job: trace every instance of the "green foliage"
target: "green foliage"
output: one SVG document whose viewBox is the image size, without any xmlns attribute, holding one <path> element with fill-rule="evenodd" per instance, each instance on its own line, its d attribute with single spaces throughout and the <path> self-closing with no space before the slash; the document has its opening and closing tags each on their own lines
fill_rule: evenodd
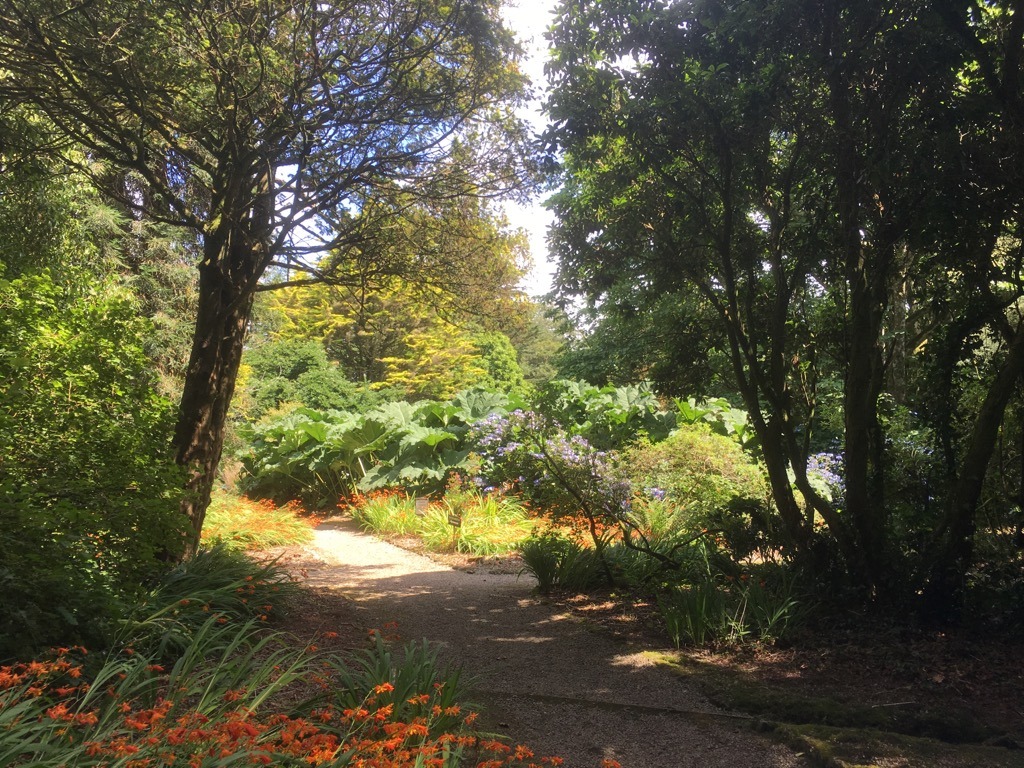
<svg viewBox="0 0 1024 768">
<path fill-rule="evenodd" d="M 396 491 L 378 491 L 354 498 L 347 504 L 352 517 L 366 530 L 382 536 L 414 536 L 420 538 L 428 549 L 439 552 L 457 551 L 483 557 L 509 553 L 530 534 L 534 526 L 521 504 L 515 498 L 492 494 L 483 494 L 476 490 L 452 484 L 438 502 L 434 502 L 421 514 L 416 512 L 414 497 Z M 461 517 L 461 526 L 453 527 L 449 521 L 449 514 Z"/>
<path fill-rule="evenodd" d="M 323 344 L 314 340 L 292 339 L 283 340 L 266 342 L 246 352 L 245 361 L 251 368 L 255 377 L 261 379 L 279 377 L 289 380 L 295 380 L 306 372 L 327 367 L 329 363 Z"/>
<path fill-rule="evenodd" d="M 795 594 L 792 582 L 784 580 L 774 585 L 755 581 L 744 574 L 740 579 L 727 581 L 724 586 L 716 580 L 707 579 L 675 588 L 658 600 L 659 610 L 669 635 L 677 647 L 683 644 L 704 645 L 712 643 L 735 643 L 780 639 L 799 622 L 805 612 Z"/>
<path fill-rule="evenodd" d="M 422 326 L 410 332 L 405 341 L 404 355 L 383 358 L 381 362 L 387 367 L 382 385 L 400 390 L 411 400 L 431 399 L 438 400 L 450 399 L 459 391 L 487 381 L 489 371 L 472 334 L 439 318 L 424 322 Z"/>
<path fill-rule="evenodd" d="M 525 383 L 523 371 L 518 362 L 518 355 L 509 338 L 503 333 L 494 331 L 475 334 L 474 345 L 481 357 L 480 364 L 484 371 L 484 377 L 476 384 L 485 388 L 507 393 L 521 391 Z"/>
<path fill-rule="evenodd" d="M 364 496 L 355 496 L 347 506 L 353 518 L 363 529 L 384 537 L 395 536 L 413 536 L 421 528 L 415 510 L 415 497 L 403 493 L 388 491 L 376 491 Z"/>
<path fill-rule="evenodd" d="M 441 500 L 421 521 L 419 533 L 429 548 L 441 551 L 455 547 L 456 551 L 483 557 L 506 554 L 515 549 L 533 530 L 535 523 L 529 519 L 521 503 L 514 497 L 493 493 L 485 495 L 472 488 L 456 488 L 450 486 Z M 462 524 L 454 529 L 449 523 L 449 515 L 459 515 Z"/>
<path fill-rule="evenodd" d="M 280 546 L 290 546 L 308 543 L 313 537 L 312 526 L 309 520 L 300 516 L 301 509 L 290 504 L 280 508 L 268 501 L 256 502 L 222 492 L 215 492 L 204 523 L 203 542 L 209 546 L 222 546 L 229 549 L 252 550 L 263 550 Z"/>
<path fill-rule="evenodd" d="M 630 450 L 625 462 L 636 485 L 648 489 L 661 489 L 665 497 L 695 515 L 705 515 L 727 506 L 736 499 L 764 500 L 767 491 L 764 478 L 757 464 L 734 441 L 713 433 L 707 425 L 684 425 L 659 444 L 643 443 Z"/>
<path fill-rule="evenodd" d="M 283 613 L 298 587 L 288 573 L 275 562 L 259 563 L 242 553 L 220 546 L 199 550 L 193 557 L 179 564 L 163 575 L 154 587 L 140 597 L 120 621 L 115 644 L 154 654 L 162 659 L 172 658 L 192 643 L 204 631 L 212 616 L 219 618 L 221 623 L 264 622 Z"/>
<path fill-rule="evenodd" d="M 0 579 L 5 585 L 0 603 L 4 621 L 14 629 L 3 636 L 0 656 L 21 653 L 39 644 L 102 639 L 117 605 L 163 569 L 162 559 L 182 546 L 182 524 L 177 505 L 183 476 L 174 465 L 169 440 L 174 414 L 171 404 L 158 394 L 150 362 L 143 350 L 149 327 L 126 294 L 106 284 L 80 290 L 61 287 L 45 272 L 0 281 Z"/>
<path fill-rule="evenodd" d="M 255 425 L 244 431 L 250 445 L 241 457 L 248 474 L 243 485 L 255 494 L 281 499 L 304 497 L 317 504 L 329 504 L 356 489 L 369 490 L 401 486 L 420 491 L 438 491 L 452 472 L 466 469 L 469 456 L 467 437 L 470 425 L 492 412 L 504 410 L 509 402 L 507 396 L 472 388 L 443 403 L 424 401 L 413 404 L 405 402 L 387 403 L 364 413 L 342 412 L 318 412 L 301 408 L 268 422 Z"/>
<path fill-rule="evenodd" d="M 683 425 L 663 442 L 655 444 L 644 442 L 629 450 L 623 463 L 637 492 L 662 498 L 672 506 L 677 519 L 671 526 L 689 531 L 712 529 L 725 537 L 736 558 L 746 557 L 763 543 L 757 536 L 764 534 L 767 517 L 767 483 L 757 463 L 733 440 L 712 432 L 708 424 Z"/>
<path fill-rule="evenodd" d="M 246 352 L 243 363 L 244 376 L 241 397 L 235 404 L 247 420 L 256 421 L 286 404 L 299 405 L 318 410 L 356 410 L 378 405 L 383 398 L 366 387 L 351 382 L 337 365 L 329 361 L 323 344 L 317 340 L 287 338 L 263 343 Z"/>
<path fill-rule="evenodd" d="M 584 592 L 599 585 L 604 580 L 604 572 L 594 549 L 584 546 L 554 530 L 550 530 L 532 536 L 520 544 L 518 549 L 524 564 L 524 569 L 537 579 L 539 592 L 546 593 L 555 588 Z"/>
<path fill-rule="evenodd" d="M 571 435 L 580 435 L 596 447 L 602 449 L 621 448 L 644 434 L 654 441 L 664 439 L 675 425 L 676 419 L 673 413 L 661 410 L 659 402 L 648 384 L 597 387 L 584 381 L 551 381 L 540 391 L 535 404 L 536 410 L 561 426 Z"/>
<path fill-rule="evenodd" d="M 33 113 L 23 106 L 16 107 L 7 102 L 0 114 L 0 201 L 0 263 L 10 279 L 47 269 L 61 282 L 69 282 L 113 271 L 117 259 L 116 246 L 119 242 L 123 221 L 112 208 L 105 206 L 80 174 L 60 169 L 40 148 L 54 141 L 53 125 L 44 117 Z"/>
<path fill-rule="evenodd" d="M 677 423 L 681 425 L 706 424 L 717 434 L 729 437 L 748 449 L 755 447 L 757 439 L 749 423 L 747 411 L 735 408 L 724 398 L 707 399 L 700 402 L 691 397 L 685 400 L 676 398 L 674 402 L 677 416 Z"/>
</svg>

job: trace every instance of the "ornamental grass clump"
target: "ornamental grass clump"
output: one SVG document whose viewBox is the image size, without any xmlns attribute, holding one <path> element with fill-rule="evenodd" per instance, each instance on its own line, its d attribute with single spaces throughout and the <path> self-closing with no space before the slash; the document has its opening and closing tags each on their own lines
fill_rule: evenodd
<svg viewBox="0 0 1024 768">
<path fill-rule="evenodd" d="M 263 624 L 280 615 L 299 588 L 286 571 L 275 562 L 259 563 L 242 553 L 221 547 L 200 550 L 193 558 L 181 563 L 165 575 L 120 622 L 115 643 L 166 658 L 174 656 L 191 643 L 196 632 L 215 615 L 221 625 L 233 621 L 253 621 Z"/>
<path fill-rule="evenodd" d="M 415 508 L 415 498 L 402 491 L 389 489 L 385 490 L 372 491 L 366 494 L 355 494 L 341 505 L 364 530 L 374 534 L 386 537 L 415 535 L 419 523 Z"/>
<path fill-rule="evenodd" d="M 302 545 L 313 539 L 312 520 L 301 515 L 302 508 L 296 501 L 280 506 L 268 500 L 253 500 L 221 492 L 215 493 L 206 514 L 202 535 L 203 543 L 209 546 L 218 545 L 231 549 L 246 550 L 264 550 L 272 547 Z"/>
<path fill-rule="evenodd" d="M 483 493 L 464 484 L 457 478 L 451 482 L 440 500 L 430 502 L 427 508 L 417 511 L 415 498 L 398 490 L 375 491 L 356 495 L 343 505 L 364 530 L 386 538 L 412 536 L 420 538 L 428 550 L 439 552 L 457 551 L 480 557 L 500 555 L 513 551 L 519 543 L 529 535 L 534 526 L 521 502 L 514 498 L 497 493 Z M 457 517 L 461 524 L 453 527 L 450 521 Z"/>
<path fill-rule="evenodd" d="M 515 550 L 520 543 L 530 535 L 537 522 L 529 518 L 526 510 L 518 499 L 497 492 L 483 493 L 456 480 L 452 483 L 439 503 L 431 505 L 427 514 L 421 519 L 419 533 L 430 550 L 441 551 L 453 549 L 460 552 L 480 557 L 504 555 Z M 460 526 L 451 526 L 450 520 L 459 518 Z"/>
<path fill-rule="evenodd" d="M 523 561 L 523 572 L 529 573 L 537 579 L 539 592 L 546 593 L 555 588 L 584 592 L 596 587 L 602 580 L 603 572 L 595 550 L 585 546 L 555 531 L 550 530 L 533 536 L 521 543 L 518 550 Z"/>
<path fill-rule="evenodd" d="M 734 644 L 779 640 L 800 623 L 806 614 L 806 606 L 798 599 L 794 583 L 789 579 L 756 579 L 745 573 L 738 578 L 708 579 L 675 587 L 658 598 L 659 611 L 668 634 L 678 648 L 683 644 L 702 645 L 725 643 Z"/>
</svg>

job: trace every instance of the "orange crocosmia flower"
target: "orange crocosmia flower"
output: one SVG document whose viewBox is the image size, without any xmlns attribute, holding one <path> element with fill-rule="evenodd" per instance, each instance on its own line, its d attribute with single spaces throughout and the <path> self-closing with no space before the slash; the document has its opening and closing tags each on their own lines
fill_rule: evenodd
<svg viewBox="0 0 1024 768">
<path fill-rule="evenodd" d="M 479 744 L 480 748 L 486 751 L 501 753 L 510 753 L 512 749 L 508 745 L 498 741 L 492 740 L 488 740 L 486 741 L 480 741 Z"/>
<path fill-rule="evenodd" d="M 523 760 L 531 758 L 534 756 L 534 752 L 524 745 L 517 745 L 514 750 L 514 755 L 516 759 Z"/>
<path fill-rule="evenodd" d="M 24 678 L 24 674 L 19 674 L 14 672 L 12 667 L 2 667 L 0 670 L 0 689 L 10 688 L 21 683 Z"/>
<path fill-rule="evenodd" d="M 100 721 L 95 711 L 91 711 L 77 714 L 74 719 L 77 725 L 95 725 Z"/>
<path fill-rule="evenodd" d="M 64 720 L 69 719 L 67 704 L 61 703 L 46 710 L 47 716 L 54 720 Z"/>
<path fill-rule="evenodd" d="M 421 694 L 407 699 L 407 703 L 414 705 L 421 705 L 427 703 L 431 697 L 427 694 Z"/>
<path fill-rule="evenodd" d="M 380 695 L 380 694 L 389 693 L 395 690 L 394 685 L 389 682 L 386 682 L 381 684 L 374 687 L 374 693 Z"/>
<path fill-rule="evenodd" d="M 322 636 L 326 639 L 335 639 L 340 635 L 334 631 L 323 632 Z"/>
<path fill-rule="evenodd" d="M 464 719 L 464 723 L 468 726 L 472 726 L 478 718 L 478 712 L 470 712 Z"/>
<path fill-rule="evenodd" d="M 615 760 L 605 758 L 601 764 L 601 768 L 622 768 L 621 764 Z"/>
</svg>

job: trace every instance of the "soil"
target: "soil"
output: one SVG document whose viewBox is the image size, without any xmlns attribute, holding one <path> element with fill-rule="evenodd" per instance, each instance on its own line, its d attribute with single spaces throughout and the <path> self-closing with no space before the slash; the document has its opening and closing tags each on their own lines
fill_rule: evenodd
<svg viewBox="0 0 1024 768">
<path fill-rule="evenodd" d="M 953 766 L 1024 765 L 1024 750 L 1008 749 L 1024 742 L 1024 706 L 1019 647 L 989 643 L 981 646 L 940 634 L 848 635 L 832 633 L 803 638 L 798 647 L 784 649 L 765 647 L 681 654 L 671 647 L 656 624 L 653 604 L 638 595 L 539 597 L 517 559 L 480 559 L 457 555 L 424 557 L 417 540 L 386 543 L 362 533 L 348 518 L 332 518 L 319 525 L 312 546 L 284 551 L 281 561 L 308 586 L 284 628 L 302 638 L 337 632 L 320 643 L 341 650 L 365 646 L 368 629 L 379 628 L 404 640 L 427 640 L 439 647 L 442 660 L 460 666 L 471 680 L 470 699 L 483 708 L 480 727 L 531 747 L 539 755 L 560 755 L 568 768 L 595 768 L 608 758 L 627 768 L 846 766 Z M 870 739 L 789 726 L 801 720 L 800 708 L 827 713 L 814 723 L 845 724 L 842 713 L 946 711 L 954 722 L 964 716 L 987 727 L 981 738 L 991 743 L 979 752 L 962 751 L 942 740 L 921 745 L 865 745 Z M 913 734 L 921 723 L 903 718 L 895 729 Z M 857 740 L 856 760 L 844 758 L 852 751 L 832 747 Z"/>
</svg>

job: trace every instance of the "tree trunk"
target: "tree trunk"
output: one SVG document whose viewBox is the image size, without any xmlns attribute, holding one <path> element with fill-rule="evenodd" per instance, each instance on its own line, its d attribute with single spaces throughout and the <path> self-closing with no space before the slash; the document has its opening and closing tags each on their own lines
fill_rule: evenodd
<svg viewBox="0 0 1024 768">
<path fill-rule="evenodd" d="M 995 447 L 1006 406 L 1016 390 L 1017 383 L 1024 371 L 1024 329 L 1019 329 L 1010 345 L 1007 356 L 989 388 L 974 424 L 967 450 L 961 462 L 957 483 L 948 500 L 943 519 L 934 536 L 935 555 L 932 561 L 931 576 L 926 593 L 927 606 L 934 615 L 948 619 L 957 615 L 965 571 L 972 563 L 975 516 L 989 462 Z"/>
<path fill-rule="evenodd" d="M 859 167 L 858 144 L 851 104 L 851 87 L 842 65 L 836 64 L 830 77 L 830 102 L 836 127 L 836 186 L 841 249 L 849 295 L 845 318 L 844 447 L 847 515 L 851 521 L 857 548 L 856 574 L 873 594 L 877 594 L 886 572 L 887 522 L 878 476 L 880 466 L 872 476 L 872 466 L 881 437 L 877 417 L 877 402 L 882 381 L 880 341 L 882 322 L 888 298 L 887 282 L 892 260 L 886 245 L 870 246 L 863 242 L 862 180 Z"/>
<path fill-rule="evenodd" d="M 186 559 L 196 552 L 223 447 L 226 420 L 235 385 L 253 301 L 260 260 L 241 238 L 227 237 L 222 246 L 213 238 L 207 241 L 205 258 L 200 266 L 199 303 L 191 356 L 185 378 L 175 435 L 176 461 L 187 470 L 181 510 L 189 521 L 190 527 L 183 554 Z"/>
</svg>

